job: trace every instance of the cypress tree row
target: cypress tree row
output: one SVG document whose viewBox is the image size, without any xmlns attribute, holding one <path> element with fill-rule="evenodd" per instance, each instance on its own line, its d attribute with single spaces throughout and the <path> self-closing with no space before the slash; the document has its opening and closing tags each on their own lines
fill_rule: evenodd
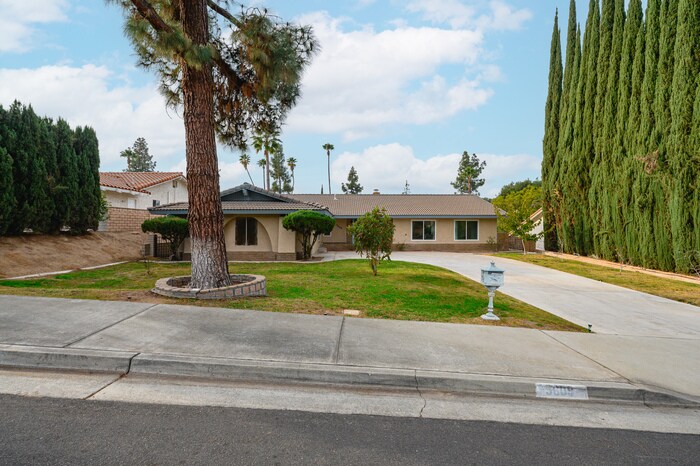
<svg viewBox="0 0 700 466">
<path fill-rule="evenodd" d="M 50 119 L 38 117 L 30 106 L 26 107 L 16 101 L 6 110 L 0 106 L 0 235 L 17 235 L 28 229 L 41 233 L 57 233 L 66 225 L 75 233 L 82 233 L 90 229 L 96 229 L 101 211 L 101 195 L 99 187 L 99 156 L 96 134 L 89 128 L 74 133 L 66 122 L 60 118 L 56 124 Z M 76 153 L 77 141 L 79 132 L 82 140 L 80 156 Z"/>
<path fill-rule="evenodd" d="M 631 0 L 625 12 L 625 0 L 602 0 L 602 15 L 599 0 L 591 0 L 581 49 L 579 32 L 575 25 L 575 2 L 571 2 L 562 93 L 559 106 L 559 125 L 555 127 L 550 120 L 555 114 L 552 77 L 559 72 L 555 60 L 550 60 L 550 91 L 547 101 L 542 175 L 546 202 L 559 237 L 559 246 L 563 251 L 623 261 L 647 267 L 686 272 L 700 267 L 700 93 L 700 3 L 696 0 L 648 0 L 646 14 L 642 12 L 642 0 Z"/>
<path fill-rule="evenodd" d="M 549 88 L 545 110 L 545 132 L 543 142 L 543 160 L 542 165 L 543 183 L 549 183 L 544 190 L 543 206 L 545 234 L 545 241 L 550 249 L 557 249 L 557 236 L 554 228 L 559 222 L 554 216 L 558 209 L 558 198 L 557 194 L 559 190 L 557 184 L 559 177 L 558 173 L 561 162 L 557 149 L 559 137 L 560 111 L 562 88 L 562 62 L 560 32 L 558 24 L 558 10 L 555 17 L 550 50 Z"/>
</svg>

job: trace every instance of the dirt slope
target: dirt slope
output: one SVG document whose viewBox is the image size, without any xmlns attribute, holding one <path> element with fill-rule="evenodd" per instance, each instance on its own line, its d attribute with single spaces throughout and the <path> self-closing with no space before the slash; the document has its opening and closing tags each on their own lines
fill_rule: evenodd
<svg viewBox="0 0 700 466">
<path fill-rule="evenodd" d="M 45 235 L 26 235 L 19 237 L 0 237 L 0 277 L 11 277 L 32 274 L 80 268 L 140 258 L 140 250 L 142 245 L 147 242 L 148 235 L 138 232 L 97 232 L 78 237 L 66 235 L 51 236 Z"/>
</svg>

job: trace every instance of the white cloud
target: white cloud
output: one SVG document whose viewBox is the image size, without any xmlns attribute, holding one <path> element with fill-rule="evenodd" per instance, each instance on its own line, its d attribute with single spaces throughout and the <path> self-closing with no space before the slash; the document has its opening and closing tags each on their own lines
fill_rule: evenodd
<svg viewBox="0 0 700 466">
<path fill-rule="evenodd" d="M 348 31 L 343 30 L 344 20 L 330 17 L 326 12 L 310 14 L 298 19 L 302 23 L 312 25 L 322 47 L 321 53 L 313 61 L 303 80 L 302 98 L 290 115 L 288 127 L 292 132 L 341 133 L 346 141 L 375 132 L 383 124 L 424 124 L 446 119 L 464 110 L 475 109 L 485 103 L 491 95 L 491 90 L 482 86 L 477 76 L 466 76 L 466 69 L 475 68 L 481 56 L 482 34 L 474 30 L 454 30 L 425 27 L 418 28 L 400 25 L 388 30 L 376 31 L 370 27 Z M 441 71 L 444 66 L 455 66 L 462 69 L 455 78 L 449 78 Z"/>
<path fill-rule="evenodd" d="M 352 165 L 358 171 L 360 182 L 367 193 L 376 188 L 385 193 L 401 193 L 407 179 L 412 193 L 450 193 L 455 192 L 449 183 L 455 179 L 458 165 L 461 158 L 461 153 L 433 156 L 423 160 L 415 156 L 412 147 L 396 143 L 392 143 L 370 147 L 359 153 L 346 152 L 339 155 L 332 164 L 332 176 L 335 186 L 345 181 Z M 537 157 L 524 154 L 510 155 L 478 154 L 480 159 L 486 161 L 487 166 L 483 173 L 486 183 L 480 191 L 483 196 L 494 197 L 503 185 L 513 181 L 522 180 L 527 178 L 534 179 L 539 177 L 541 160 Z"/>
<path fill-rule="evenodd" d="M 468 5 L 464 2 L 459 0 L 413 0 L 406 5 L 407 11 L 420 14 L 424 20 L 437 24 L 447 24 L 454 29 L 469 27 L 474 27 L 481 31 L 492 30 L 517 30 L 528 20 L 532 17 L 532 13 L 526 9 L 516 9 L 502 1 L 496 0 L 489 2 L 489 11 L 481 14 L 475 5 Z"/>
<path fill-rule="evenodd" d="M 440 24 L 446 23 L 455 28 L 465 27 L 473 24 L 476 14 L 476 10 L 474 6 L 468 6 L 458 0 L 415 0 L 408 3 L 406 8 L 409 12 L 420 13 L 424 19 L 433 23 Z"/>
<path fill-rule="evenodd" d="M 166 112 L 164 101 L 153 84 L 136 88 L 122 82 L 114 82 L 114 76 L 110 70 L 103 66 L 86 65 L 81 67 L 59 66 L 47 66 L 34 69 L 0 69 L 0 103 L 7 107 L 15 98 L 26 105 L 31 104 L 37 114 L 54 118 L 63 117 L 74 127 L 78 125 L 89 125 L 96 130 L 100 144 L 100 152 L 103 169 L 120 169 L 123 164 L 119 157 L 120 151 L 132 145 L 136 137 L 145 137 L 149 145 L 150 152 L 158 163 L 157 169 L 163 169 L 184 155 L 184 127 L 181 117 L 171 111 Z"/>
<path fill-rule="evenodd" d="M 0 0 L 0 52 L 22 52 L 32 48 L 36 29 L 31 25 L 36 24 L 67 21 L 67 16 L 68 0 L 33 0 L 29 1 L 7 0 Z"/>
</svg>

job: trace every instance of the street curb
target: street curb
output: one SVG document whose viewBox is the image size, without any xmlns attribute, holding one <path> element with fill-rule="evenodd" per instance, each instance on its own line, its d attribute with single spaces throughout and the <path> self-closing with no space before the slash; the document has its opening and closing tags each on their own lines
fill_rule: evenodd
<svg viewBox="0 0 700 466">
<path fill-rule="evenodd" d="M 693 407 L 700 407 L 700 398 L 680 394 L 653 387 L 640 386 L 629 383 L 553 379 L 395 368 L 337 365 L 338 364 L 305 363 L 217 358 L 167 354 L 154 354 L 118 351 L 8 345 L 0 344 L 0 368 L 14 368 L 114 373 L 119 375 L 160 376 L 171 378 L 189 378 L 222 381 L 249 381 L 253 382 L 327 384 L 439 391 L 448 393 L 584 401 L 635 403 L 650 405 Z"/>
<path fill-rule="evenodd" d="M 593 401 L 641 403 L 649 405 L 662 405 L 696 407 L 700 406 L 700 400 L 680 394 L 619 382 L 598 382 L 519 377 L 420 370 L 310 363 L 291 363 L 272 361 L 243 360 L 143 353 L 136 356 L 132 361 L 130 373 L 146 376 L 184 377 L 206 379 L 267 382 L 339 384 L 402 388 L 486 395 L 559 399 L 589 400 Z M 539 384 L 556 388 L 556 396 L 539 396 L 537 388 Z M 579 390 L 570 390 L 576 386 Z"/>
<path fill-rule="evenodd" d="M 120 374 L 125 374 L 129 372 L 131 359 L 138 353 L 115 351 L 59 348 L 13 345 L 0 345 L 0 367 L 9 368 L 49 369 L 115 373 Z"/>
</svg>

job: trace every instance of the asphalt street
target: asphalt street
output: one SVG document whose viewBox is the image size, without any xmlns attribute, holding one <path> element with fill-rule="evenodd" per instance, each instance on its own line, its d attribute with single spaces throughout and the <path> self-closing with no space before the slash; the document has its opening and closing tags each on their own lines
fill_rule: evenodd
<svg viewBox="0 0 700 466">
<path fill-rule="evenodd" d="M 475 422 L 230 408 L 157 405 L 22 397 L 2 395 L 0 401 L 0 464 L 304 464 L 441 464 L 696 464 L 700 454 L 700 436 L 603 429 L 540 426 L 487 422 Z"/>
</svg>

